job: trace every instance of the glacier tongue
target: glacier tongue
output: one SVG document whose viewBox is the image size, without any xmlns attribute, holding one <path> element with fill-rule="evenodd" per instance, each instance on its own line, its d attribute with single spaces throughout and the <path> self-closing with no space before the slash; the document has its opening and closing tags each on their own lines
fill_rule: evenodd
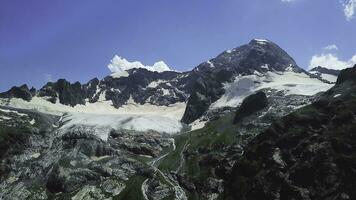
<svg viewBox="0 0 356 200">
<path fill-rule="evenodd" d="M 73 107 L 65 105 L 59 103 L 53 104 L 40 97 L 35 97 L 29 102 L 17 98 L 13 98 L 9 101 L 0 102 L 0 105 L 5 105 L 16 108 L 25 109 L 36 110 L 40 112 L 56 115 L 64 115 L 61 121 L 60 134 L 73 130 L 82 130 L 90 134 L 97 136 L 103 140 L 107 140 L 109 134 L 112 129 L 118 130 L 122 129 L 139 131 L 143 132 L 148 131 L 155 131 L 161 133 L 174 134 L 180 132 L 183 127 L 180 121 L 183 115 L 186 105 L 185 103 L 178 103 L 167 106 L 160 106 L 149 104 L 136 104 L 131 97 L 124 106 L 117 109 L 113 107 L 111 101 L 99 101 L 95 103 L 91 103 L 87 102 L 86 105 L 77 105 Z"/>
<path fill-rule="evenodd" d="M 141 115 L 127 114 L 111 115 L 83 113 L 72 113 L 64 116 L 62 120 L 64 124 L 59 130 L 59 134 L 64 134 L 72 130 L 84 130 L 90 134 L 94 135 L 105 141 L 108 139 L 109 134 L 111 130 L 118 130 L 122 129 L 127 130 L 132 130 L 144 132 L 147 131 L 155 131 L 161 133 L 174 134 L 180 132 L 182 128 L 182 124 L 178 120 L 166 117 L 155 115 Z"/>
</svg>

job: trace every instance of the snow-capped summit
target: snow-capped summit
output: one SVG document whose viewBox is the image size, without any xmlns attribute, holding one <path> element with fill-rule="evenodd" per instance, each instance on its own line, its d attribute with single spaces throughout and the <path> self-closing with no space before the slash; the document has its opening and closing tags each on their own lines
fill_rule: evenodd
<svg viewBox="0 0 356 200">
<path fill-rule="evenodd" d="M 157 72 L 172 71 L 164 61 L 159 61 L 153 64 L 153 66 L 145 65 L 138 61 L 135 61 L 131 62 L 124 58 L 117 55 L 115 55 L 108 66 L 109 70 L 113 73 L 112 76 L 116 78 L 126 76 L 128 76 L 127 70 L 133 69 L 137 69 L 142 68 L 150 71 Z"/>
<path fill-rule="evenodd" d="M 200 64 L 193 71 L 192 75 L 195 82 L 193 86 L 182 121 L 186 123 L 190 123 L 196 120 L 210 110 L 226 107 L 235 107 L 239 105 L 245 97 L 253 93 L 262 89 L 267 89 L 281 91 L 286 95 L 313 95 L 321 91 L 325 91 L 333 85 L 313 75 L 300 68 L 291 56 L 275 43 L 265 39 L 252 39 L 249 43 L 233 49 L 225 51 L 216 57 Z"/>
<path fill-rule="evenodd" d="M 270 41 L 266 39 L 254 39 L 249 43 L 254 42 L 255 42 L 262 45 L 269 43 Z"/>
<path fill-rule="evenodd" d="M 281 48 L 276 44 L 271 41 L 264 39 L 252 39 L 249 43 L 233 49 L 225 51 L 216 57 L 210 60 L 199 65 L 195 70 L 202 71 L 214 71 L 225 70 L 233 72 L 235 74 L 253 74 L 255 70 L 260 73 L 263 73 L 267 71 L 285 71 L 288 69 L 292 68 L 296 70 L 300 70 L 293 58 L 290 56 Z M 269 68 L 265 67 L 269 65 Z"/>
</svg>

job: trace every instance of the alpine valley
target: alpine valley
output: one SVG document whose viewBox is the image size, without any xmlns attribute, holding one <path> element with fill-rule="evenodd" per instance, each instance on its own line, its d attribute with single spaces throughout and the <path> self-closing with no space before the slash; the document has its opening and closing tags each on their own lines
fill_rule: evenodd
<svg viewBox="0 0 356 200">
<path fill-rule="evenodd" d="M 88 200 L 93 199 L 134 200 L 241 199 L 245 200 L 268 199 L 278 200 L 287 199 L 329 199 L 356 199 L 356 77 L 356 66 L 340 71 L 327 69 L 322 66 L 306 71 L 298 66 L 294 60 L 275 43 L 264 39 L 253 39 L 248 44 L 226 51 L 186 72 L 171 71 L 162 61 L 150 67 L 115 56 L 108 67 L 115 72 L 100 80 L 95 78 L 86 83 L 71 83 L 64 79 L 48 83 L 38 90 L 25 85 L 13 87 L 6 92 L 0 93 L 0 199 L 6 200 L 41 199 L 57 199 Z"/>
</svg>

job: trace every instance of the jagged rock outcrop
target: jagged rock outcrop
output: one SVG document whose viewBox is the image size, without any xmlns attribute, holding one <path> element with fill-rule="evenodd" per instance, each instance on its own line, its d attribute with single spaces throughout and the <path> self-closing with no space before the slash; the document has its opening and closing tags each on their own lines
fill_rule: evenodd
<svg viewBox="0 0 356 200">
<path fill-rule="evenodd" d="M 249 96 L 244 99 L 241 105 L 238 109 L 235 116 L 234 121 L 235 124 L 241 120 L 245 117 L 250 115 L 253 113 L 263 109 L 268 106 L 268 102 L 266 94 L 262 91 L 260 91 L 256 93 Z"/>
<path fill-rule="evenodd" d="M 316 102 L 304 107 L 274 123 L 271 127 L 259 135 L 249 143 L 242 158 L 237 160 L 230 174 L 226 176 L 225 191 L 225 199 L 351 199 L 356 199 L 356 182 L 354 178 L 356 171 L 355 167 L 356 161 L 354 157 L 356 150 L 355 146 L 356 142 L 355 132 L 356 128 L 356 106 L 355 102 L 356 88 L 355 76 L 356 68 L 343 70 L 340 74 L 338 84 L 323 94 Z"/>
<path fill-rule="evenodd" d="M 181 73 L 170 71 L 161 72 L 161 73 L 151 71 L 144 69 L 132 69 L 128 70 L 129 76 L 116 78 L 116 77 L 109 76 L 100 81 L 99 88 L 97 92 L 97 96 L 105 93 L 105 99 L 112 101 L 114 106 L 118 108 L 126 104 L 131 97 L 135 103 L 142 104 L 148 103 L 154 105 L 165 106 L 179 102 L 185 102 L 189 93 L 188 82 L 189 78 L 186 73 Z"/>
<path fill-rule="evenodd" d="M 35 94 L 36 93 L 36 89 L 34 88 L 29 89 L 27 85 L 25 84 L 23 85 L 18 87 L 16 86 L 12 87 L 11 89 L 6 92 L 2 93 L 0 93 L 0 98 L 20 98 L 26 101 L 30 101 Z"/>
<path fill-rule="evenodd" d="M 76 82 L 72 84 L 64 79 L 60 79 L 56 82 L 51 82 L 47 83 L 44 87 L 39 90 L 39 96 L 44 97 L 49 97 L 49 101 L 53 103 L 55 103 L 58 97 L 59 102 L 62 104 L 67 105 L 74 106 L 78 104 L 85 104 L 86 92 L 82 85 L 78 82 Z"/>
</svg>

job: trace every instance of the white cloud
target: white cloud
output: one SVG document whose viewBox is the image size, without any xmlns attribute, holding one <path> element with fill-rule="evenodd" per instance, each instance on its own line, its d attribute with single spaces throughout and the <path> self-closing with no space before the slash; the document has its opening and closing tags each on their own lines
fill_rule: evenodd
<svg viewBox="0 0 356 200">
<path fill-rule="evenodd" d="M 325 47 L 324 46 L 324 50 L 330 51 L 334 50 L 337 51 L 338 49 L 337 45 L 333 44 L 332 44 L 330 45 L 329 45 Z"/>
<path fill-rule="evenodd" d="M 355 63 L 356 65 L 356 53 L 351 59 L 347 60 L 340 60 L 337 56 L 336 54 L 326 53 L 322 53 L 324 54 L 314 55 L 312 58 L 310 62 L 309 69 L 320 66 L 325 67 L 331 69 L 338 69 L 336 70 L 344 69 L 350 67 L 352 67 Z"/>
<path fill-rule="evenodd" d="M 356 0 L 344 0 L 343 4 L 344 8 L 344 13 L 346 17 L 346 18 L 349 22 L 354 16 L 356 8 Z"/>
<path fill-rule="evenodd" d="M 152 66 L 146 66 L 141 63 L 142 62 L 136 61 L 131 62 L 126 60 L 126 59 L 119 56 L 115 55 L 111 62 L 108 66 L 109 70 L 114 73 L 122 73 L 126 71 L 127 70 L 137 68 L 143 68 L 148 70 L 151 71 L 161 72 L 166 71 L 173 71 L 162 61 L 157 62 Z"/>
<path fill-rule="evenodd" d="M 280 0 L 283 2 L 293 2 L 297 0 L 295 0 Z"/>
</svg>

